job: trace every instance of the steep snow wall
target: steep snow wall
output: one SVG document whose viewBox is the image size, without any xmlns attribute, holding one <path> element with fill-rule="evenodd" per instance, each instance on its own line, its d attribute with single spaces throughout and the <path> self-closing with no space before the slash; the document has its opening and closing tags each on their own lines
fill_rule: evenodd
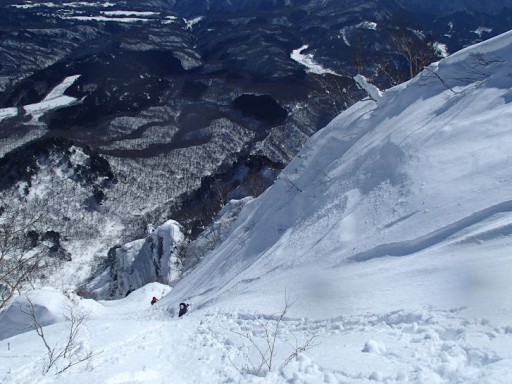
<svg viewBox="0 0 512 384">
<path fill-rule="evenodd" d="M 322 265 L 321 274 L 335 273 L 355 262 L 370 262 L 376 258 L 417 254 L 467 240 L 465 236 L 484 222 L 495 221 L 498 217 L 510 215 L 512 204 L 510 197 L 512 162 L 509 149 L 512 142 L 510 123 L 512 117 L 511 90 L 512 32 L 459 52 L 429 67 L 414 79 L 383 93 L 378 102 L 362 101 L 345 111 L 312 138 L 283 172 L 273 186 L 261 196 L 244 207 L 230 236 L 189 275 L 178 283 L 166 300 L 173 305 L 184 297 L 193 297 L 198 307 L 226 300 L 235 293 L 257 290 L 268 295 L 269 300 L 283 294 L 266 290 L 269 280 L 276 281 L 285 291 L 288 281 L 298 290 L 309 291 L 323 278 L 312 279 L 312 270 Z M 304 273 L 302 289 L 288 276 Z M 495 236 L 508 234 L 497 225 Z"/>
</svg>

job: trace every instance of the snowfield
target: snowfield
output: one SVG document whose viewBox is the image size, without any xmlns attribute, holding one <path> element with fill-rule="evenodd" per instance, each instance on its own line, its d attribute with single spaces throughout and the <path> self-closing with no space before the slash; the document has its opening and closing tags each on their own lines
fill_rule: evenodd
<svg viewBox="0 0 512 384">
<path fill-rule="evenodd" d="M 361 383 L 512 383 L 512 198 L 512 125 L 512 31 L 452 55 L 429 67 L 411 81 L 379 94 L 378 101 L 368 99 L 355 104 L 315 135 L 266 192 L 244 206 L 225 240 L 172 288 L 153 282 L 120 300 L 96 302 L 50 289 L 36 293 L 31 302 L 53 324 L 43 328 L 50 345 L 60 348 L 70 329 L 62 318 L 74 307 L 89 315 L 78 335 L 75 357 L 91 357 L 55 375 L 68 362 L 65 358 L 43 375 L 47 354 L 44 344 L 34 331 L 19 333 L 14 324 L 29 324 L 26 298 L 21 297 L 0 315 L 0 331 L 9 329 L 0 344 L 0 383 L 13 383 Z M 182 318 L 176 317 L 179 302 L 191 302 L 191 310 Z M 153 295 L 161 300 L 153 306 L 149 304 Z"/>
<path fill-rule="evenodd" d="M 78 102 L 76 98 L 64 95 L 64 93 L 81 75 L 74 75 L 64 79 L 62 83 L 58 85 L 40 102 L 23 106 L 24 111 L 28 114 L 32 116 L 32 122 L 36 123 L 47 112 L 58 108 L 62 108 Z M 12 107 L 0 108 L 0 122 L 6 118 L 14 117 L 18 115 L 18 108 Z"/>
<path fill-rule="evenodd" d="M 291 58 L 300 64 L 306 67 L 309 72 L 317 74 L 330 74 L 334 75 L 339 76 L 338 74 L 331 70 L 327 69 L 323 67 L 315 61 L 313 54 L 305 54 L 302 52 L 309 48 L 309 45 L 304 45 L 299 48 L 292 51 L 290 55 Z"/>
</svg>

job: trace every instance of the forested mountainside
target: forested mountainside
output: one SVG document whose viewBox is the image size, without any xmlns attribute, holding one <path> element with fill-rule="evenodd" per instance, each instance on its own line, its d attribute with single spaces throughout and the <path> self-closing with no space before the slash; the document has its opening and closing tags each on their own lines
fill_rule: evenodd
<svg viewBox="0 0 512 384">
<path fill-rule="evenodd" d="M 383 89 L 411 78 L 426 65 L 459 49 L 505 31 L 510 24 L 512 11 L 507 2 L 487 2 L 485 8 L 466 2 L 455 3 L 452 8 L 427 2 L 416 8 L 404 1 L 245 1 L 218 1 L 35 2 L 3 1 L 0 28 L 0 163 L 2 205 L 32 212 L 36 206 L 44 220 L 37 220 L 34 230 L 40 243 L 47 232 L 58 234 L 63 259 L 106 260 L 109 249 L 147 235 L 148 225 L 159 225 L 170 219 L 178 220 L 188 238 L 195 238 L 229 199 L 257 195 L 267 188 L 310 136 L 345 109 L 366 95 L 351 78 L 359 72 Z"/>
</svg>

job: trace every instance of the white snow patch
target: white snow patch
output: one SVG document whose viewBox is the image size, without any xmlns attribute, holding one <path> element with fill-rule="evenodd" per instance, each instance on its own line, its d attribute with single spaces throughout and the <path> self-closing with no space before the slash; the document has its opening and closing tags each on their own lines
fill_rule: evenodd
<svg viewBox="0 0 512 384">
<path fill-rule="evenodd" d="M 341 35 L 344 42 L 347 46 L 351 46 L 350 42 L 349 41 L 346 33 L 346 29 L 344 29 L 341 31 Z"/>
<path fill-rule="evenodd" d="M 302 52 L 308 48 L 308 45 L 304 45 L 296 50 L 293 50 L 290 56 L 291 58 L 309 69 L 306 70 L 311 73 L 320 74 L 330 74 L 340 76 L 335 72 L 325 68 L 319 64 L 315 62 L 313 54 L 303 54 Z"/>
<path fill-rule="evenodd" d="M 437 42 L 435 42 L 433 46 L 433 47 L 435 51 L 439 56 L 444 58 L 449 56 L 448 47 L 444 44 Z"/>
<path fill-rule="evenodd" d="M 117 11 L 102 11 L 101 13 L 105 15 L 110 17 L 113 16 L 132 16 L 145 17 L 156 16 L 160 14 L 158 12 L 154 12 L 134 11 L 121 11 L 115 10 Z"/>
<path fill-rule="evenodd" d="M 66 89 L 74 83 L 81 75 L 73 75 L 75 76 L 70 76 L 64 79 L 62 83 L 55 87 L 41 102 L 27 105 L 23 107 L 28 114 L 32 115 L 33 121 L 38 121 L 38 119 L 48 111 L 68 106 L 77 102 L 77 99 L 73 97 L 63 95 Z"/>
<path fill-rule="evenodd" d="M 89 157 L 90 156 L 86 155 L 81 147 L 72 146 L 71 149 L 71 154 L 70 158 L 71 162 L 75 165 L 77 164 L 82 165 L 84 165 L 86 161 Z"/>
<path fill-rule="evenodd" d="M 0 121 L 12 117 L 16 117 L 18 114 L 18 109 L 14 107 L 7 107 L 9 108 L 4 108 L 0 109 Z"/>
<path fill-rule="evenodd" d="M 376 30 L 378 25 L 376 22 L 366 21 L 360 23 L 355 27 L 367 29 Z"/>
<path fill-rule="evenodd" d="M 481 38 L 483 34 L 488 34 L 492 32 L 492 28 L 484 27 L 478 27 L 476 30 L 472 31 L 472 32 L 476 34 Z"/>
<path fill-rule="evenodd" d="M 188 19 L 184 19 L 186 25 L 188 29 L 192 29 L 194 25 L 204 20 L 204 16 L 200 16 L 189 20 Z"/>
<path fill-rule="evenodd" d="M 365 91 L 366 91 L 368 95 L 371 99 L 375 101 L 379 101 L 382 97 L 383 94 L 381 90 L 374 85 L 368 82 L 368 80 L 362 75 L 359 74 L 354 77 L 354 79 L 359 87 Z"/>
<path fill-rule="evenodd" d="M 41 3 L 14 4 L 8 5 L 11 7 L 22 9 L 36 8 L 40 7 L 53 8 L 72 8 L 93 7 L 112 7 L 116 5 L 115 3 L 107 2 L 100 3 L 88 2 L 66 2 L 57 4 L 52 2 L 43 2 Z"/>
<path fill-rule="evenodd" d="M 165 16 L 167 17 L 163 20 L 162 21 L 163 24 L 168 24 L 175 23 L 178 18 L 179 17 L 173 16 Z"/>
<path fill-rule="evenodd" d="M 141 18 L 133 17 L 117 17 L 95 16 L 85 16 L 63 15 L 59 15 L 60 18 L 67 19 L 85 21 L 111 22 L 124 23 L 145 23 L 153 21 L 152 19 Z"/>
</svg>

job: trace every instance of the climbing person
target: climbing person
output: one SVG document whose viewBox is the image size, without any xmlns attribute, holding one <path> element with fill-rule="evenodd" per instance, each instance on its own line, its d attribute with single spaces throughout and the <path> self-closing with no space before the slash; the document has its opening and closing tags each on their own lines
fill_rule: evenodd
<svg viewBox="0 0 512 384">
<path fill-rule="evenodd" d="M 179 304 L 179 313 L 178 317 L 180 317 L 187 313 L 188 311 L 189 304 L 183 302 Z"/>
<path fill-rule="evenodd" d="M 158 299 L 155 297 L 153 297 L 151 301 L 151 305 L 154 305 L 157 301 L 158 303 Z"/>
</svg>

